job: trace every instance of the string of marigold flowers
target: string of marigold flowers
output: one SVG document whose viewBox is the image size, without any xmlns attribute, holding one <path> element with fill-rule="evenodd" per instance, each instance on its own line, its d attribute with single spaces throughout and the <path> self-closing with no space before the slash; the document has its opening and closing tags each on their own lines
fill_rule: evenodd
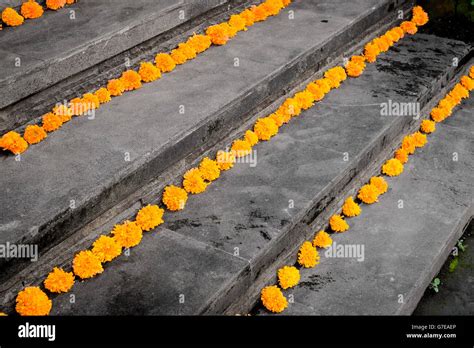
<svg viewBox="0 0 474 348">
<path fill-rule="evenodd" d="M 419 26 L 425 25 L 428 21 L 428 16 L 420 6 L 415 6 L 413 10 L 413 15 L 411 21 L 403 21 L 401 25 L 391 29 L 381 36 L 374 39 L 364 46 L 364 54 L 352 56 L 345 66 L 345 70 L 340 67 L 329 69 L 325 74 L 325 78 L 330 79 L 330 88 L 337 88 L 342 81 L 346 79 L 346 75 L 356 78 L 362 74 L 366 66 L 366 62 L 374 62 L 379 54 L 386 51 L 407 34 L 415 34 Z M 351 196 L 346 199 L 341 209 L 341 213 L 330 217 L 328 224 L 331 231 L 337 233 L 346 232 L 350 227 L 345 219 L 360 215 L 362 211 L 361 203 L 370 204 L 378 202 L 378 197 L 388 191 L 388 185 L 383 176 L 372 177 L 367 185 L 360 188 L 356 199 Z M 295 266 L 286 265 L 277 271 L 278 284 L 265 287 L 261 292 L 261 302 L 266 309 L 275 313 L 281 313 L 287 308 L 288 302 L 281 289 L 286 289 L 296 287 L 300 280 L 300 269 Z M 322 230 L 316 233 L 312 241 L 305 241 L 299 249 L 297 257 L 297 265 L 302 268 L 312 268 L 319 264 L 320 258 L 317 248 L 327 248 L 332 245 L 332 238 L 328 232 Z M 398 176 L 403 170 L 403 165 L 396 158 L 386 162 L 382 168 L 382 173 L 391 176 Z M 413 146 L 422 147 L 424 134 L 417 132 L 413 136 Z M 306 90 L 314 88 L 311 83 Z"/>
<path fill-rule="evenodd" d="M 427 119 L 422 120 L 418 131 L 404 137 L 400 147 L 394 152 L 394 157 L 386 161 L 381 168 L 381 174 L 392 177 L 399 176 L 403 171 L 403 165 L 408 162 L 409 156 L 414 154 L 417 148 L 425 146 L 427 142 L 427 136 L 436 130 L 436 125 L 452 115 L 453 109 L 469 96 L 469 92 L 474 89 L 474 66 L 471 66 L 468 74 L 461 77 L 460 82 L 455 85 L 430 113 L 431 120 Z M 298 285 L 300 278 L 300 270 L 293 266 L 284 266 L 277 271 L 278 285 L 269 286 L 264 288 L 261 293 L 261 301 L 268 310 L 275 313 L 280 313 L 287 308 L 288 302 L 280 289 L 288 289 Z M 332 245 L 332 239 L 329 233 L 322 230 L 316 233 L 312 242 L 305 241 L 299 249 L 297 263 L 304 268 L 311 268 L 319 264 L 319 256 L 317 248 L 326 249 Z M 334 232 L 346 232 L 350 227 L 344 219 L 360 215 L 362 210 L 359 204 L 351 196 L 346 199 L 341 209 L 341 215 L 335 215 L 330 218 L 329 223 L 330 229 Z M 363 203 L 368 205 L 378 202 L 378 197 L 388 191 L 388 185 L 383 176 L 371 177 L 370 182 L 359 189 L 357 198 Z"/>
<path fill-rule="evenodd" d="M 28 125 L 25 130 L 23 136 L 13 130 L 5 134 L 0 139 L 0 147 L 16 155 L 23 153 L 32 145 L 37 144 L 44 140 L 49 133 L 56 131 L 75 116 L 82 116 L 108 102 L 114 97 L 119 97 L 125 92 L 131 91 L 141 88 L 143 83 L 151 83 L 161 78 L 162 74 L 171 72 L 179 65 L 193 59 L 213 45 L 219 46 L 223 45 L 236 36 L 238 32 L 245 31 L 254 24 L 265 20 L 272 16 L 278 15 L 282 9 L 290 4 L 292 0 L 267 0 L 257 6 L 253 6 L 237 14 L 232 15 L 228 21 L 208 27 L 205 34 L 194 34 L 185 42 L 181 43 L 169 53 L 160 53 L 156 55 L 154 62 L 141 62 L 138 71 L 132 70 L 127 70 L 123 72 L 120 78 L 109 80 L 107 85 L 93 92 L 87 93 L 80 97 L 74 98 L 67 103 L 57 105 L 48 113 L 42 116 L 42 124 Z"/>
<path fill-rule="evenodd" d="M 38 3 L 34 0 L 28 0 L 23 2 L 20 8 L 20 14 L 13 7 L 8 7 L 3 10 L 1 14 L 1 21 L 7 26 L 12 27 L 16 27 L 22 25 L 26 19 L 36 19 L 41 17 L 44 13 L 44 8 Z M 76 0 L 46 0 L 45 7 L 46 5 L 46 9 L 56 11 L 66 6 L 66 5 L 70 5 L 76 2 Z M 0 24 L 0 30 L 4 29 L 3 28 L 1 22 Z"/>
<path fill-rule="evenodd" d="M 93 94 L 89 93 L 83 97 L 98 107 L 102 102 L 101 97 L 110 100 L 110 95 L 119 95 L 125 90 L 132 90 L 140 87 L 142 81 L 151 82 L 160 76 L 161 72 L 172 71 L 177 64 L 184 63 L 183 56 L 187 59 L 195 56 L 196 52 L 202 52 L 210 47 L 211 43 L 222 46 L 238 32 L 255 23 L 276 15 L 284 8 L 290 4 L 291 0 L 268 0 L 263 3 L 245 10 L 238 15 L 233 15 L 228 22 L 209 27 L 204 35 L 195 35 L 169 54 L 158 54 L 155 60 L 156 66 L 150 63 L 142 63 L 139 73 L 131 70 L 125 72 L 120 79 L 109 81 L 107 89 L 102 89 Z M 117 258 L 125 248 L 135 247 L 141 242 L 144 232 L 151 231 L 163 223 L 164 210 L 157 205 L 148 205 L 139 210 L 134 221 L 127 221 L 115 226 L 109 235 L 102 235 L 93 243 L 91 248 L 77 253 L 72 262 L 72 273 L 56 267 L 49 273 L 43 283 L 45 289 L 51 293 L 67 293 L 73 288 L 76 278 L 83 280 L 92 278 L 103 272 L 103 264 Z M 219 152 L 216 161 L 205 158 L 198 167 L 189 171 L 184 175 L 183 188 L 171 185 L 165 188 L 162 200 L 168 210 L 175 211 L 184 209 L 189 193 L 196 194 L 203 192 L 210 182 L 217 179 L 222 171 L 232 168 L 235 161 L 234 152 Z M 38 287 L 28 287 L 18 293 L 16 300 L 16 312 L 23 316 L 37 315 L 44 316 L 49 314 L 52 308 L 52 303 L 45 291 Z M 45 116 L 48 129 L 58 129 L 64 116 L 69 120 L 72 116 L 67 107 L 63 105 L 55 108 L 54 112 Z M 14 153 L 24 152 L 18 133 L 10 132 L 0 140 L 0 146 Z M 24 131 L 34 139 L 46 130 L 42 127 L 34 126 Z M 248 131 L 245 138 L 245 143 L 256 144 L 259 139 L 255 133 Z M 76 104 L 84 104 L 80 99 Z M 235 152 L 239 157 L 243 153 Z"/>
</svg>

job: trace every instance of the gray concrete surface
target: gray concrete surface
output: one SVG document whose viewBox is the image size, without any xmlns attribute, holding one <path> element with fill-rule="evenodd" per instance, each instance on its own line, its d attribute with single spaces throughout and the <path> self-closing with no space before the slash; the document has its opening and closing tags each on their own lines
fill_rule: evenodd
<svg viewBox="0 0 474 348">
<path fill-rule="evenodd" d="M 0 218 L 0 242 L 37 243 L 42 251 L 71 234 L 76 229 L 156 176 L 176 161 L 210 141 L 221 138 L 245 119 L 253 108 L 298 79 L 300 74 L 317 67 L 364 29 L 384 17 L 392 1 L 386 0 L 377 7 L 372 7 L 375 1 L 358 0 L 350 11 L 333 9 L 329 6 L 310 7 L 307 2 L 297 1 L 291 5 L 296 14 L 293 20 L 284 15 L 272 18 L 233 40 L 226 46 L 211 49 L 158 82 L 146 85 L 141 89 L 117 98 L 97 111 L 95 119 L 75 118 L 60 130 L 48 136 L 47 140 L 25 152 L 18 162 L 12 157 L 1 158 L 1 184 L 5 189 L 0 199 L 2 214 Z M 234 67 L 234 57 L 240 58 L 240 68 Z M 179 114 L 180 104 L 185 106 L 185 114 Z M 456 51 L 461 54 L 465 48 L 457 47 Z M 124 160 L 128 153 L 131 161 Z M 307 36 L 299 35 L 303 30 Z M 279 33 L 273 36 L 268 33 Z"/>
<path fill-rule="evenodd" d="M 284 315 L 378 315 L 411 314 L 426 288 L 438 271 L 468 222 L 474 214 L 474 159 L 472 155 L 474 148 L 473 130 L 471 121 L 474 108 L 474 97 L 462 105 L 462 111 L 456 111 L 447 124 L 439 124 L 435 133 L 429 137 L 428 144 L 411 158 L 401 176 L 388 179 L 389 191 L 381 198 L 379 203 L 371 206 L 364 205 L 362 215 L 347 220 L 351 229 L 346 233 L 333 236 L 333 241 L 340 245 L 364 245 L 365 259 L 361 263 L 354 258 L 330 257 L 321 252 L 321 263 L 313 269 L 303 270 L 300 285 L 284 293 L 293 295 L 296 304 L 290 304 Z M 257 314 L 269 314 L 266 310 L 259 308 Z M 453 153 L 458 153 L 459 161 L 453 161 Z M 404 201 L 403 208 L 399 208 L 400 200 Z"/>
<path fill-rule="evenodd" d="M 2 91 L 0 98 L 0 109 L 54 84 L 168 30 L 225 2 L 225 0 L 198 1 L 180 0 L 173 1 L 159 0 L 154 1 L 144 0 L 129 1 L 125 0 L 83 0 L 60 11 L 47 11 L 44 16 L 33 21 L 26 21 L 24 25 L 12 29 L 6 28 L 0 37 L 0 46 L 3 52 L 0 56 L 0 87 Z M 185 19 L 181 19 L 178 13 L 185 10 Z M 70 11 L 74 11 L 75 18 L 71 19 Z M 17 59 L 21 59 L 21 64 L 17 67 Z M 1 120 L 6 123 L 10 120 Z"/>
<path fill-rule="evenodd" d="M 256 145 L 258 164 L 253 168 L 246 164 L 238 164 L 230 171 L 225 173 L 202 194 L 189 198 L 185 211 L 165 214 L 165 227 L 184 237 L 192 239 L 231 255 L 247 262 L 239 275 L 250 267 L 250 272 L 238 280 L 245 287 L 270 265 L 291 240 L 296 240 L 298 232 L 293 226 L 304 218 L 313 207 L 326 202 L 331 194 L 351 172 L 361 170 L 370 151 L 396 132 L 400 118 L 380 116 L 380 103 L 390 98 L 396 101 L 407 101 L 406 89 L 410 89 L 410 100 L 415 101 L 429 98 L 431 88 L 453 70 L 449 63 L 451 54 L 464 56 L 467 47 L 461 43 L 445 40 L 436 40 L 422 35 L 399 43 L 396 50 L 382 56 L 375 65 L 370 65 L 362 77 L 345 82 L 341 88 L 328 95 L 324 101 L 292 121 L 290 125 L 282 128 L 280 134 L 267 143 Z M 107 297 L 86 295 L 96 288 L 113 295 L 117 288 L 134 286 L 130 283 L 108 280 L 110 276 L 101 276 L 74 290 L 75 296 L 88 296 L 87 309 L 80 309 L 89 313 L 108 314 Z M 232 292 L 238 285 L 232 282 L 222 282 L 219 293 L 227 296 L 209 293 L 201 299 L 205 313 L 222 313 L 225 307 L 241 299 Z M 417 58 L 422 54 L 431 58 L 429 67 Z M 61 307 L 64 314 L 76 314 L 72 307 Z M 169 269 L 175 267 L 173 260 L 166 264 Z M 349 152 L 349 160 L 344 162 L 344 152 Z M 108 272 L 117 272 L 112 263 Z M 62 297 L 57 300 L 63 306 L 66 300 Z M 208 271 L 203 265 L 202 270 L 204 275 Z M 192 283 L 194 278 L 188 278 L 186 282 Z M 177 291 L 173 288 L 168 290 L 171 294 Z M 290 209 L 290 200 L 295 204 Z M 217 306 L 217 297 L 222 302 Z M 171 310 L 162 309 L 165 314 Z M 155 291 L 150 287 L 149 292 Z"/>
</svg>

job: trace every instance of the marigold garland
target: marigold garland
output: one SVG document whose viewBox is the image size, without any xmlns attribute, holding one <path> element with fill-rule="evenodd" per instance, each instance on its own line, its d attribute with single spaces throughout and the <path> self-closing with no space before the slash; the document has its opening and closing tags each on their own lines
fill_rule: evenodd
<svg viewBox="0 0 474 348">
<path fill-rule="evenodd" d="M 404 149 L 402 148 L 395 150 L 394 158 L 398 159 L 402 164 L 406 164 L 408 162 L 409 156 L 408 152 Z"/>
<path fill-rule="evenodd" d="M 47 8 L 51 9 L 52 10 L 57 10 L 64 7 L 66 4 L 66 0 L 46 0 L 46 4 Z"/>
<path fill-rule="evenodd" d="M 204 180 L 211 181 L 213 181 L 220 177 L 220 170 L 217 161 L 211 160 L 211 159 L 207 157 L 202 160 L 200 164 L 199 169 Z"/>
<path fill-rule="evenodd" d="M 117 79 L 113 79 L 109 81 L 107 85 L 107 89 L 111 96 L 121 96 L 125 90 L 125 86 L 123 82 L 121 80 Z"/>
<path fill-rule="evenodd" d="M 296 267 L 292 266 L 284 266 L 278 270 L 278 278 L 280 286 L 282 289 L 286 289 L 291 288 L 297 285 L 300 279 L 300 273 L 299 271 Z"/>
<path fill-rule="evenodd" d="M 201 53 L 207 50 L 212 44 L 211 39 L 206 35 L 200 35 L 194 34 L 193 36 L 189 38 L 187 42 L 197 53 Z"/>
<path fill-rule="evenodd" d="M 412 134 L 415 146 L 415 147 L 420 148 L 424 146 L 427 142 L 427 136 L 424 134 L 420 132 L 416 132 Z"/>
<path fill-rule="evenodd" d="M 306 90 L 312 94 L 314 102 L 315 101 L 319 101 L 323 99 L 325 95 L 325 94 L 323 91 L 316 83 L 312 82 L 313 83 L 308 84 L 306 88 Z"/>
<path fill-rule="evenodd" d="M 156 55 L 155 60 L 155 64 L 161 71 L 162 72 L 170 72 L 175 69 L 176 65 L 176 64 L 172 57 L 168 54 L 164 53 L 160 53 Z"/>
<path fill-rule="evenodd" d="M 231 37 L 231 34 L 232 30 L 228 23 L 222 23 L 220 24 L 214 25 L 209 27 L 206 31 L 206 35 L 210 38 L 211 42 L 216 45 L 225 45 Z"/>
<path fill-rule="evenodd" d="M 119 225 L 115 225 L 113 230 L 111 232 L 115 239 L 119 244 L 121 246 L 125 248 L 131 248 L 137 246 L 141 242 L 143 235 L 142 230 L 136 222 L 126 221 Z"/>
<path fill-rule="evenodd" d="M 171 185 L 165 188 L 163 195 L 162 200 L 168 210 L 172 211 L 176 211 L 184 209 L 186 203 L 188 198 L 187 192 L 184 189 Z"/>
<path fill-rule="evenodd" d="M 156 205 L 148 205 L 139 210 L 137 215 L 136 220 L 137 225 L 144 231 L 149 231 L 155 228 L 163 223 L 163 218 L 164 210 L 160 208 Z"/>
<path fill-rule="evenodd" d="M 302 110 L 306 110 L 310 108 L 314 105 L 314 99 L 313 94 L 307 91 L 303 91 L 295 94 L 294 98 L 298 104 L 298 105 Z"/>
<path fill-rule="evenodd" d="M 193 194 L 197 194 L 201 193 L 205 191 L 208 185 L 204 180 L 200 171 L 198 168 L 193 168 L 189 170 L 184 174 L 183 186 L 186 191 L 187 192 Z"/>
<path fill-rule="evenodd" d="M 409 155 L 414 154 L 416 148 L 415 143 L 415 141 L 412 135 L 408 135 L 407 137 L 406 135 L 402 141 L 401 148 L 407 152 Z"/>
<path fill-rule="evenodd" d="M 107 103 L 111 101 L 111 95 L 108 89 L 103 87 L 99 89 L 94 93 L 98 99 L 101 105 L 102 104 Z"/>
<path fill-rule="evenodd" d="M 65 293 L 69 291 L 73 287 L 74 283 L 74 276 L 72 272 L 65 272 L 62 268 L 55 267 L 51 273 L 47 277 L 44 282 L 44 285 L 46 289 L 53 293 Z"/>
<path fill-rule="evenodd" d="M 52 306 L 52 302 L 44 292 L 38 287 L 28 287 L 18 293 L 16 300 L 16 306 L 15 308 L 18 314 L 22 316 L 46 316 L 50 313 Z"/>
<path fill-rule="evenodd" d="M 400 175 L 403 171 L 403 165 L 398 159 L 394 158 L 390 159 L 383 165 L 382 170 L 383 174 L 385 174 L 391 177 Z"/>
<path fill-rule="evenodd" d="M 474 88 L 474 80 L 467 76 L 463 76 L 460 81 L 461 81 L 461 85 L 469 91 L 472 91 Z"/>
<path fill-rule="evenodd" d="M 21 137 L 21 135 L 16 132 L 12 131 L 11 131 L 3 135 L 0 139 L 0 147 L 11 152 L 16 155 L 23 153 L 28 148 L 28 144 L 26 140 Z"/>
<path fill-rule="evenodd" d="M 279 313 L 283 311 L 287 308 L 288 304 L 287 300 L 281 291 L 278 287 L 274 285 L 275 286 L 269 286 L 262 289 L 261 294 L 261 300 L 264 307 L 270 311 L 275 313 Z"/>
<path fill-rule="evenodd" d="M 114 238 L 108 236 L 102 235 L 93 243 L 92 248 L 92 252 L 98 259 L 101 263 L 109 262 L 118 257 L 122 252 L 122 247 L 120 243 Z"/>
<path fill-rule="evenodd" d="M 86 279 L 91 278 L 103 272 L 103 268 L 101 263 L 98 257 L 88 250 L 84 250 L 76 254 L 73 260 L 73 271 L 75 275 L 82 279 Z"/>
<path fill-rule="evenodd" d="M 65 105 L 59 105 L 53 108 L 53 113 L 61 118 L 62 123 L 65 123 L 70 121 L 73 115 L 73 110 Z"/>
<path fill-rule="evenodd" d="M 175 49 L 171 51 L 170 55 L 176 65 L 180 65 L 185 63 L 187 60 L 186 55 L 182 51 L 178 49 Z"/>
<path fill-rule="evenodd" d="M 141 77 L 136 71 L 132 70 L 128 70 L 124 72 L 123 73 L 120 79 L 123 84 L 125 88 L 125 91 L 130 91 L 135 90 L 141 88 L 142 84 L 141 81 Z"/>
<path fill-rule="evenodd" d="M 250 145 L 250 146 L 254 146 L 254 145 L 258 144 L 259 140 L 257 134 L 251 130 L 247 130 L 245 133 L 244 138 Z"/>
<path fill-rule="evenodd" d="M 369 182 L 370 185 L 376 188 L 378 195 L 380 195 L 385 194 L 388 190 L 388 184 L 383 177 L 379 176 L 375 177 L 371 177 L 371 178 Z"/>
<path fill-rule="evenodd" d="M 404 32 L 412 35 L 416 34 L 418 29 L 415 23 L 411 21 L 403 21 L 400 26 Z"/>
<path fill-rule="evenodd" d="M 47 137 L 47 134 L 43 127 L 36 125 L 28 125 L 26 128 L 23 136 L 26 141 L 31 145 L 39 143 Z"/>
<path fill-rule="evenodd" d="M 44 115 L 42 119 L 42 123 L 43 129 L 47 132 L 52 132 L 58 129 L 62 126 L 63 122 L 61 116 L 56 115 L 52 113 L 47 113 L 49 114 Z"/>
<path fill-rule="evenodd" d="M 94 94 L 90 93 L 85 93 L 87 94 L 84 94 L 82 99 L 84 102 L 88 104 L 88 109 L 91 110 L 96 109 L 100 106 L 100 102 L 98 97 Z"/>
<path fill-rule="evenodd" d="M 346 199 L 342 208 L 342 213 L 347 217 L 354 217 L 360 215 L 361 211 L 361 210 L 360 206 L 356 203 L 354 201 L 352 196 L 351 196 Z"/>
<path fill-rule="evenodd" d="M 232 14 L 228 22 L 229 26 L 233 28 L 238 31 L 242 31 L 247 30 L 246 27 L 246 19 L 237 14 L 234 14 L 233 16 Z"/>
<path fill-rule="evenodd" d="M 254 130 L 255 134 L 257 135 L 259 140 L 267 141 L 278 133 L 278 127 L 276 123 L 273 119 L 269 117 L 264 117 L 266 118 L 261 118 L 255 123 Z"/>
<path fill-rule="evenodd" d="M 161 78 L 161 73 L 159 68 L 158 68 L 153 64 L 149 62 L 142 62 L 140 66 L 140 68 L 138 72 L 143 82 L 151 82 L 155 81 L 160 78 Z"/>
<path fill-rule="evenodd" d="M 312 243 L 314 247 L 324 248 L 325 249 L 332 245 L 333 242 L 329 234 L 322 230 L 318 232 L 313 240 L 313 243 Z"/>
<path fill-rule="evenodd" d="M 334 215 L 330 218 L 329 223 L 329 224 L 332 230 L 336 232 L 341 233 L 346 231 L 349 229 L 349 225 L 348 224 L 341 215 Z"/>
<path fill-rule="evenodd" d="M 357 196 L 363 203 L 368 204 L 372 204 L 378 202 L 378 198 L 380 194 L 379 191 L 378 187 L 374 186 L 376 185 L 367 184 L 363 186 L 359 189 L 358 196 Z"/>
</svg>

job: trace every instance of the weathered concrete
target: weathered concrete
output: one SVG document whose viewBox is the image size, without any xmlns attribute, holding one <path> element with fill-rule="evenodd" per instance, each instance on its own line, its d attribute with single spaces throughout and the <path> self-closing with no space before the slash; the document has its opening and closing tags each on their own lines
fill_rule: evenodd
<svg viewBox="0 0 474 348">
<path fill-rule="evenodd" d="M 344 48 L 348 42 L 365 28 L 385 17 L 392 1 L 388 0 L 373 8 L 374 1 L 359 0 L 350 11 L 325 9 L 321 5 L 316 9 L 299 0 L 290 6 L 297 13 L 293 21 L 284 15 L 272 18 L 233 40 L 227 46 L 211 49 L 193 61 L 188 63 L 162 80 L 115 99 L 97 111 L 95 119 L 75 118 L 40 144 L 28 150 L 17 163 L 12 157 L 3 158 L 1 183 L 5 190 L 0 199 L 2 214 L 0 218 L 0 242 L 38 243 L 42 252 L 68 236 L 81 226 L 149 181 L 175 162 L 192 152 L 222 138 L 249 116 L 251 110 L 298 80 L 301 74 L 309 73 Z M 240 67 L 234 67 L 234 57 L 239 57 Z M 185 114 L 179 114 L 180 105 L 185 105 Z M 309 36 L 304 37 L 299 34 L 303 31 Z M 131 161 L 124 160 L 128 153 Z"/>
<path fill-rule="evenodd" d="M 384 144 L 409 121 L 399 117 L 381 117 L 379 104 L 390 98 L 395 101 L 406 100 L 405 89 L 410 88 L 412 101 L 426 100 L 436 92 L 430 90 L 454 71 L 448 63 L 453 53 L 460 57 L 466 54 L 467 47 L 461 43 L 445 40 L 434 40 L 422 35 L 413 39 L 407 39 L 399 44 L 397 51 L 383 55 L 377 63 L 369 66 L 363 76 L 357 79 L 346 81 L 340 89 L 329 94 L 323 102 L 303 113 L 289 125 L 282 128 L 279 134 L 269 142 L 256 145 L 258 164 L 253 168 L 246 164 L 238 164 L 230 171 L 225 173 L 202 194 L 189 198 L 185 211 L 165 214 L 166 228 L 244 260 L 250 265 L 250 272 L 239 280 L 245 284 L 253 283 L 286 247 L 297 245 L 307 232 L 299 230 L 299 222 L 312 218 L 318 206 L 325 205 L 336 198 L 337 194 L 352 178 L 354 172 L 363 170 Z M 217 295 L 210 306 L 198 313 L 222 313 L 235 302 L 249 302 L 248 298 L 240 296 L 231 297 L 236 284 L 223 282 L 219 291 L 226 294 L 217 306 Z M 91 292 L 93 287 L 113 293 L 120 282 L 109 282 L 100 276 L 76 292 L 80 295 Z M 106 303 L 108 297 L 95 296 L 86 304 L 90 309 L 82 310 L 101 314 L 108 314 Z M 416 58 L 422 53 L 431 57 L 429 68 Z M 344 162 L 344 152 L 349 152 L 349 160 Z M 67 310 L 62 314 L 74 314 L 73 309 Z M 109 271 L 114 272 L 116 267 L 112 264 Z M 207 297 L 201 303 L 210 303 Z M 173 268 L 171 261 L 167 267 Z M 129 286 L 121 282 L 120 286 Z"/>
<path fill-rule="evenodd" d="M 449 121 L 457 126 L 443 124 L 437 125 L 437 131 L 429 137 L 428 144 L 413 155 L 400 177 L 387 179 L 390 188 L 377 205 L 363 206 L 363 212 L 359 217 L 348 219 L 350 230 L 346 233 L 333 236 L 334 242 L 340 245 L 358 245 L 364 247 L 364 261 L 360 262 L 355 258 L 329 257 L 321 251 L 321 263 L 313 269 L 303 270 L 300 286 L 285 292 L 294 296 L 296 307 L 291 303 L 285 315 L 378 315 L 411 314 L 432 279 L 436 275 L 455 243 L 462 234 L 464 228 L 474 214 L 474 140 L 472 136 L 472 113 L 474 109 L 474 97 L 462 106 L 462 112 L 455 112 Z M 453 161 L 453 153 L 458 153 L 459 161 Z M 269 314 L 263 309 L 258 309 L 258 314 Z M 404 208 L 399 208 L 401 200 Z"/>
<path fill-rule="evenodd" d="M 0 109 L 77 73 L 185 22 L 227 1 L 224 0 L 197 1 L 181 0 L 170 1 L 162 0 L 153 1 L 145 0 L 130 1 L 126 0 L 109 0 L 103 1 L 83 0 L 60 11 L 47 11 L 44 16 L 33 21 L 26 21 L 24 25 L 13 29 L 6 28 L 0 37 L 0 46 L 4 52 L 0 55 L 0 87 L 2 91 L 0 98 Z M 181 20 L 179 12 L 184 10 L 185 18 Z M 70 10 L 74 11 L 75 18 L 71 19 Z M 21 59 L 21 66 L 17 65 L 17 59 Z"/>
</svg>

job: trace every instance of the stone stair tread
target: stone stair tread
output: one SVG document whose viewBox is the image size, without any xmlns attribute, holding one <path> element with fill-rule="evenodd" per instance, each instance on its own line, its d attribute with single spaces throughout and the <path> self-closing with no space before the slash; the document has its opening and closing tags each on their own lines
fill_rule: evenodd
<svg viewBox="0 0 474 348">
<path fill-rule="evenodd" d="M 201 138 L 206 136 L 217 123 L 228 122 L 229 127 L 240 122 L 230 111 L 235 111 L 242 115 L 260 103 L 269 90 L 280 88 L 274 80 L 268 81 L 272 76 L 284 73 L 291 62 L 318 48 L 343 30 L 347 30 L 358 19 L 366 19 L 374 9 L 374 1 L 355 1 L 352 11 L 327 9 L 320 5 L 316 9 L 299 0 L 290 6 L 297 15 L 292 21 L 284 14 L 268 19 L 235 38 L 225 47 L 214 47 L 157 82 L 144 85 L 142 89 L 127 93 L 98 109 L 94 120 L 75 118 L 45 140 L 22 154 L 20 162 L 11 157 L 2 159 L 0 182 L 5 189 L 0 198 L 0 242 L 35 242 L 44 237 L 57 221 L 64 221 L 89 204 L 89 213 L 109 199 L 124 197 L 157 175 L 163 170 L 201 145 Z M 179 106 L 184 103 L 186 108 L 185 115 L 179 115 Z M 240 57 L 240 69 L 233 66 L 235 57 Z M 299 34 L 302 30 L 313 39 L 308 40 Z M 377 2 L 380 7 L 389 4 L 390 0 Z M 131 162 L 123 160 L 126 152 L 130 154 Z M 75 201 L 75 210 L 70 209 L 71 200 Z M 222 116 L 222 109 L 230 110 L 226 116 Z M 127 183 L 123 183 L 124 178 L 131 178 Z"/>
<path fill-rule="evenodd" d="M 186 16 L 195 16 L 205 12 L 225 2 L 225 0 L 210 0 L 196 6 L 190 2 L 183 0 L 174 1 L 160 0 L 153 1 L 145 0 L 130 1 L 126 0 L 110 1 L 83 0 L 58 11 L 47 11 L 43 17 L 26 22 L 21 26 L 12 29 L 6 28 L 0 36 L 0 46 L 2 50 L 0 61 L 2 68 L 0 75 L 0 85 L 2 92 L 0 99 L 0 109 L 92 66 L 183 23 L 178 14 L 179 10 L 189 11 Z M 70 19 L 70 10 L 75 10 L 75 19 Z M 15 65 L 17 57 L 21 59 L 21 67 Z"/>
<path fill-rule="evenodd" d="M 252 169 L 248 164 L 236 164 L 233 169 L 225 173 L 202 194 L 190 197 L 184 211 L 165 214 L 165 227 L 176 233 L 232 255 L 238 250 L 238 258 L 248 262 L 237 274 L 242 275 L 250 267 L 250 272 L 238 279 L 241 284 L 222 282 L 220 292 L 233 291 L 240 285 L 246 286 L 271 262 L 282 246 L 277 244 L 292 227 L 303 219 L 309 208 L 316 203 L 341 180 L 343 173 L 355 168 L 374 142 L 381 139 L 386 133 L 392 131 L 399 118 L 380 116 L 380 104 L 389 97 L 395 100 L 403 98 L 405 88 L 411 87 L 413 102 L 426 95 L 429 84 L 441 79 L 453 69 L 449 64 L 452 54 L 462 58 L 470 48 L 458 42 L 443 39 L 429 40 L 427 36 L 420 35 L 413 38 L 407 38 L 397 44 L 397 52 L 389 52 L 381 56 L 375 64 L 369 65 L 361 78 L 347 80 L 340 88 L 327 95 L 323 102 L 304 112 L 287 126 L 281 128 L 280 133 L 269 142 L 256 145 L 258 165 Z M 91 291 L 92 287 L 102 288 L 112 294 L 118 286 L 128 287 L 128 283 L 109 283 L 100 276 L 74 291 L 77 296 Z M 88 301 L 89 311 L 98 310 L 97 314 L 108 314 L 104 302 L 108 299 L 98 296 Z M 431 59 L 429 68 L 416 58 L 422 53 Z M 346 105 L 355 101 L 363 105 L 373 105 L 361 109 Z M 209 303 L 209 298 L 216 298 L 214 294 L 207 294 L 200 302 L 204 305 Z M 343 159 L 343 150 L 352 152 L 347 163 Z M 391 72 L 383 71 L 382 67 L 390 64 L 394 67 Z M 404 63 L 414 64 L 410 71 L 404 71 Z M 295 201 L 295 209 L 288 209 L 290 199 Z M 176 266 L 170 260 L 167 267 L 171 269 Z M 108 272 L 117 272 L 113 264 Z M 227 304 L 235 299 L 228 295 Z M 168 292 L 176 293 L 178 289 L 172 288 Z M 192 284 L 193 278 L 184 281 Z M 152 285 L 147 291 L 154 291 Z M 67 301 L 60 297 L 60 303 Z M 72 310 L 66 314 L 74 314 Z"/>
<path fill-rule="evenodd" d="M 470 97 L 444 124 L 438 124 L 436 132 L 429 136 L 427 145 L 416 153 L 405 166 L 404 172 L 400 177 L 386 179 L 390 187 L 377 205 L 364 206 L 361 216 L 349 219 L 350 230 L 343 234 L 334 236 L 333 241 L 339 245 L 364 245 L 365 259 L 362 263 L 353 258 L 326 257 L 324 250 L 320 252 L 321 263 L 313 269 L 302 270 L 300 284 L 295 288 L 284 292 L 293 295 L 295 303 L 289 305 L 284 315 L 378 315 L 411 314 L 432 279 L 437 273 L 457 239 L 461 237 L 464 227 L 474 215 L 473 193 L 474 189 L 474 147 L 472 114 L 474 109 L 474 100 Z M 256 313 L 264 315 L 269 313 L 261 307 Z M 459 161 L 453 161 L 454 152 L 458 153 Z M 404 209 L 398 208 L 399 200 L 403 200 Z M 399 303 L 399 295 L 403 295 L 403 303 Z"/>
</svg>

